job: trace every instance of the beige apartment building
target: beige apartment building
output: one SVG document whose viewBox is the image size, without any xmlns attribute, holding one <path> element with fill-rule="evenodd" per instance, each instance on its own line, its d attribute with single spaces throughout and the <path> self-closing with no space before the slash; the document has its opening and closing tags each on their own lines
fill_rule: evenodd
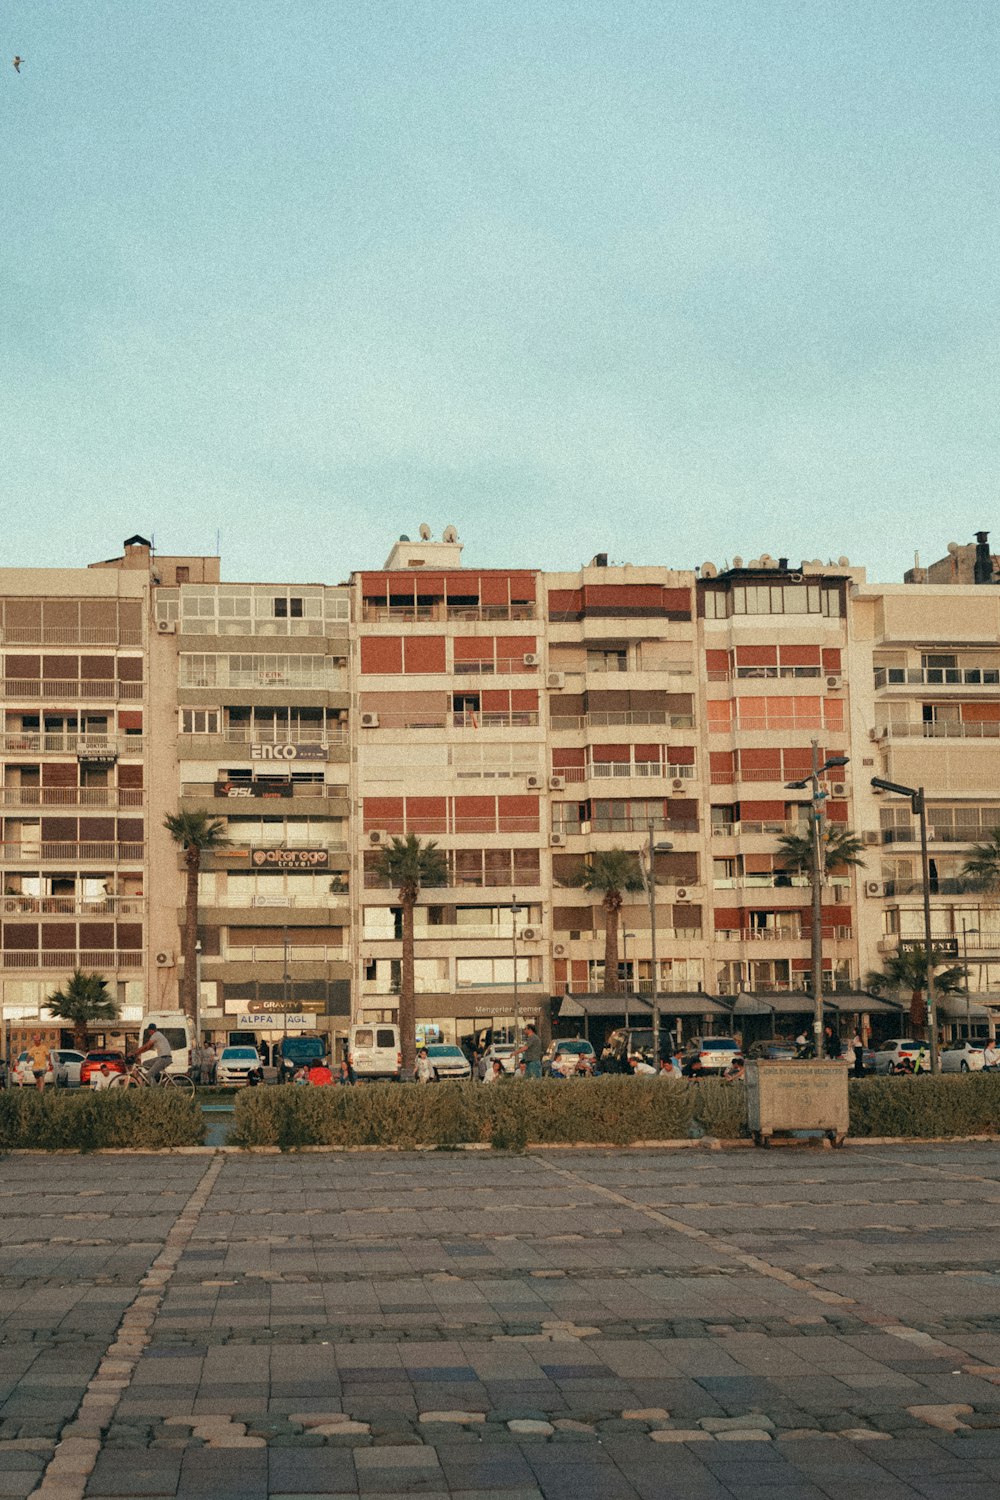
<svg viewBox="0 0 1000 1500">
<path fill-rule="evenodd" d="M 210 1035 L 314 1028 L 338 1039 L 351 1021 L 394 1018 L 401 956 L 399 901 L 377 872 L 384 842 L 407 831 L 436 840 L 447 858 L 447 885 L 423 893 L 417 913 L 416 987 L 421 1037 L 471 1038 L 534 1018 L 599 1038 L 623 1018 L 648 1025 L 654 976 L 665 1023 L 676 1039 L 709 1028 L 787 1034 L 809 1013 L 809 889 L 805 875 L 785 869 L 776 840 L 806 827 L 810 791 L 787 785 L 809 775 L 812 749 L 850 761 L 824 779 L 826 815 L 864 838 L 865 868 L 832 878 L 823 890 L 824 985 L 835 1022 L 905 1033 L 906 1009 L 866 994 L 865 977 L 899 946 L 922 939 L 919 855 L 909 803 L 871 791 L 873 774 L 927 789 L 934 933 L 969 969 L 969 995 L 944 1002 L 948 1026 L 985 1033 L 1000 1002 L 1000 920 L 960 879 L 969 846 L 1000 824 L 1000 600 L 986 534 L 897 585 L 871 584 L 860 567 L 762 557 L 721 569 L 611 566 L 602 554 L 574 573 L 468 567 L 453 528 L 435 542 L 425 527 L 418 542 L 400 539 L 381 570 L 354 573 L 348 585 L 222 583 L 218 558 L 157 556 L 146 538 L 130 537 L 121 556 L 80 569 L 0 570 L 4 711 L 0 780 L 3 802 L 2 1017 L 15 1046 L 46 1017 L 42 1002 L 77 966 L 102 972 L 123 1002 L 123 1027 L 177 1003 L 184 863 L 162 826 L 166 813 L 199 808 L 225 821 L 227 846 L 205 859 L 201 884 L 201 1025 Z M 588 854 L 619 846 L 645 857 L 653 844 L 654 912 L 642 890 L 625 894 L 617 994 L 606 992 L 602 905 L 578 884 Z"/>
</svg>

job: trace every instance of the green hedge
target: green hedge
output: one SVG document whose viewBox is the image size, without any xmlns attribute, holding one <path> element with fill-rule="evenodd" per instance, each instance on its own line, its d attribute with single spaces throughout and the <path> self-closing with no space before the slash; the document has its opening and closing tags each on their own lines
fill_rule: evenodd
<svg viewBox="0 0 1000 1500">
<path fill-rule="evenodd" d="M 850 1134 L 855 1137 L 878 1136 L 923 1137 L 991 1134 L 1000 1132 L 1000 1074 L 985 1074 L 885 1077 L 851 1081 L 850 1086 Z"/>
<path fill-rule="evenodd" d="M 593 1080 L 509 1080 L 499 1084 L 439 1084 L 431 1086 L 366 1085 L 362 1087 L 317 1089 L 290 1086 L 242 1091 L 237 1095 L 232 1143 L 245 1146 L 277 1145 L 285 1149 L 308 1145 L 352 1146 L 371 1145 L 452 1145 L 484 1142 L 503 1149 L 521 1149 L 526 1143 L 626 1143 L 647 1139 L 683 1139 L 691 1135 L 699 1089 L 686 1083 L 611 1077 Z"/>
<path fill-rule="evenodd" d="M 17 1148 L 94 1150 L 104 1148 L 154 1149 L 203 1144 L 206 1124 L 198 1103 L 166 1089 L 114 1090 L 47 1090 L 43 1095 L 35 1089 L 17 1088 L 0 1091 L 0 1150 Z"/>
</svg>

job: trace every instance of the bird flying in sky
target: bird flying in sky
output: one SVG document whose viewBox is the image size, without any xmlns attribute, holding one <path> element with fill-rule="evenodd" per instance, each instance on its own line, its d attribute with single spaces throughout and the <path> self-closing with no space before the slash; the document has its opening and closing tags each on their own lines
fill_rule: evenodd
<svg viewBox="0 0 1000 1500">
<path fill-rule="evenodd" d="M 19 74 L 21 67 L 21 65 L 24 60 L 21 56 L 15 56 L 13 60 L 13 67 Z"/>
</svg>

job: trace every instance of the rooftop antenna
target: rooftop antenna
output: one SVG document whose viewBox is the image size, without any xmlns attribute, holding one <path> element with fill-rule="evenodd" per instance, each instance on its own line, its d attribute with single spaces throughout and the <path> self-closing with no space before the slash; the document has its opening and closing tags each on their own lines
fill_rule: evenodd
<svg viewBox="0 0 1000 1500">
<path fill-rule="evenodd" d="M 216 535 L 216 555 L 217 557 L 221 556 L 221 536 L 219 528 L 217 528 Z"/>
</svg>

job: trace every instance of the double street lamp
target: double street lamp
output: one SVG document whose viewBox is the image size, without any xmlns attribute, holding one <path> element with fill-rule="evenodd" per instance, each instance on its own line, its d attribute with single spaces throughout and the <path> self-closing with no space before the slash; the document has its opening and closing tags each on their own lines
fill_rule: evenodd
<svg viewBox="0 0 1000 1500">
<path fill-rule="evenodd" d="M 847 756 L 830 756 L 820 765 L 818 741 L 814 738 L 811 742 L 811 770 L 809 776 L 786 784 L 786 789 L 811 789 L 810 822 L 811 892 L 811 971 L 814 1002 L 814 1049 L 817 1060 L 823 1055 L 824 1012 L 823 1007 L 822 888 L 824 872 L 823 845 L 823 803 L 828 793 L 820 788 L 819 777 L 830 770 L 842 768 L 850 762 Z"/>
<path fill-rule="evenodd" d="M 665 841 L 654 842 L 654 819 L 650 818 L 647 825 L 648 841 L 639 851 L 639 865 L 641 878 L 648 900 L 650 924 L 652 987 L 653 1065 L 658 1074 L 660 1063 L 660 1031 L 659 978 L 657 948 L 657 922 L 656 918 L 654 854 L 673 851 L 673 843 Z"/>
<path fill-rule="evenodd" d="M 873 788 L 910 799 L 912 810 L 919 822 L 920 836 L 926 970 L 926 999 L 927 1021 L 930 1037 L 931 1073 L 939 1072 L 937 1024 L 934 984 L 934 964 L 932 944 L 929 863 L 925 793 L 923 787 L 913 788 L 873 776 L 870 783 Z"/>
</svg>

